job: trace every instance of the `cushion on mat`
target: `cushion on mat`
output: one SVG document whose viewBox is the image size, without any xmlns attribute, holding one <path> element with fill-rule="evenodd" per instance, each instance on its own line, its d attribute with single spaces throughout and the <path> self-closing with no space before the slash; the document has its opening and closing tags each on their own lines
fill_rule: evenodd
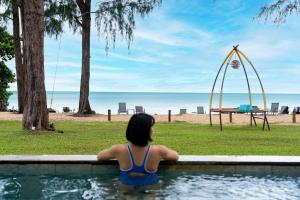
<svg viewBox="0 0 300 200">
<path fill-rule="evenodd" d="M 240 105 L 240 108 L 239 106 L 238 111 L 244 112 L 248 112 L 253 111 L 253 107 L 251 105 L 245 104 L 244 105 Z"/>
</svg>

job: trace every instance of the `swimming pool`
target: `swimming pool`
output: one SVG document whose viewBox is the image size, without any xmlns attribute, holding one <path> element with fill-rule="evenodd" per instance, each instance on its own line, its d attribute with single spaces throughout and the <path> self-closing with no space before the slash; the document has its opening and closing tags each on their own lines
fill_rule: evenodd
<svg viewBox="0 0 300 200">
<path fill-rule="evenodd" d="M 0 158 L 0 199 L 173 199 L 279 199 L 300 199 L 300 172 L 298 164 L 292 163 L 256 163 L 240 162 L 239 165 L 231 162 L 226 163 L 219 161 L 188 164 L 188 162 L 180 161 L 179 164 L 165 164 L 161 165 L 159 172 L 161 183 L 160 188 L 152 191 L 141 192 L 141 191 L 124 195 L 117 182 L 118 170 L 114 162 L 99 163 L 86 160 L 68 161 L 60 160 L 55 162 L 51 160 L 41 162 L 42 158 L 38 161 L 28 160 L 21 162 L 5 161 L 5 164 Z"/>
<path fill-rule="evenodd" d="M 105 173 L 92 176 L 69 176 L 61 175 L 57 176 L 45 175 L 24 175 L 0 176 L 0 199 L 119 199 L 123 197 L 143 199 L 145 198 L 150 199 L 243 199 L 300 199 L 300 176 L 278 176 L 270 175 L 258 176 L 239 174 L 225 174 L 219 173 L 213 174 L 187 171 L 183 172 L 176 172 L 161 173 L 161 189 L 152 191 L 147 194 L 139 192 L 132 193 L 127 195 L 123 195 L 122 191 L 118 190 L 116 176 L 113 170 Z"/>
</svg>

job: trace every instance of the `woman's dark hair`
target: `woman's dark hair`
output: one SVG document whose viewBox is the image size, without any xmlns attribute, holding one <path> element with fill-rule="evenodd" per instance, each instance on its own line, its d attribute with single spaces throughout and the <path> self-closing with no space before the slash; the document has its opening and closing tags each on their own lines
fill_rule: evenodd
<svg viewBox="0 0 300 200">
<path fill-rule="evenodd" d="M 140 146 L 144 146 L 148 145 L 149 141 L 152 141 L 151 134 L 151 128 L 155 123 L 155 119 L 150 115 L 142 113 L 137 114 L 133 115 L 129 121 L 126 132 L 126 139 L 135 145 Z"/>
</svg>

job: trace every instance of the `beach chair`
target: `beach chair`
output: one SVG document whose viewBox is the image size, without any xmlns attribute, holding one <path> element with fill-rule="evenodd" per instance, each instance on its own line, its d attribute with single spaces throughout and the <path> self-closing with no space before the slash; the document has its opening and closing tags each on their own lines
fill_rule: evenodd
<svg viewBox="0 0 300 200">
<path fill-rule="evenodd" d="M 126 103 L 124 102 L 123 102 L 119 103 L 118 115 L 119 114 L 124 113 L 128 114 L 128 110 L 126 108 Z"/>
<path fill-rule="evenodd" d="M 280 103 L 272 103 L 271 106 L 271 108 L 268 113 L 270 114 L 274 114 L 272 115 L 277 114 L 278 114 L 279 104 Z"/>
<path fill-rule="evenodd" d="M 280 112 L 278 113 L 283 114 L 289 114 L 289 107 L 287 106 L 281 106 Z"/>
<path fill-rule="evenodd" d="M 70 108 L 68 107 L 63 107 L 63 112 L 67 113 L 70 112 Z"/>
<path fill-rule="evenodd" d="M 204 107 L 202 106 L 198 106 L 197 109 L 197 114 L 205 114 L 204 111 Z"/>
<path fill-rule="evenodd" d="M 135 113 L 145 113 L 145 108 L 144 110 L 143 106 L 135 106 Z"/>
<path fill-rule="evenodd" d="M 298 114 L 300 114 L 300 107 L 296 107 L 295 113 Z"/>
<path fill-rule="evenodd" d="M 180 113 L 180 115 L 187 114 L 187 109 L 180 109 L 179 115 Z"/>
</svg>

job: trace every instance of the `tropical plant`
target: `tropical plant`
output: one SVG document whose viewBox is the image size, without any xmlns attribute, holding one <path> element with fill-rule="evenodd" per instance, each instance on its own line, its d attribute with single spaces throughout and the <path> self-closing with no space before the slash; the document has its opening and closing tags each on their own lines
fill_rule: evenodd
<svg viewBox="0 0 300 200">
<path fill-rule="evenodd" d="M 15 76 L 10 69 L 6 66 L 5 62 L 10 60 L 13 59 L 14 55 L 13 38 L 13 36 L 8 33 L 3 27 L 0 27 L 0 111 L 4 111 L 7 109 L 8 103 L 8 99 L 9 97 L 12 93 L 6 90 L 9 88 L 9 83 L 11 83 L 15 81 Z"/>
</svg>

